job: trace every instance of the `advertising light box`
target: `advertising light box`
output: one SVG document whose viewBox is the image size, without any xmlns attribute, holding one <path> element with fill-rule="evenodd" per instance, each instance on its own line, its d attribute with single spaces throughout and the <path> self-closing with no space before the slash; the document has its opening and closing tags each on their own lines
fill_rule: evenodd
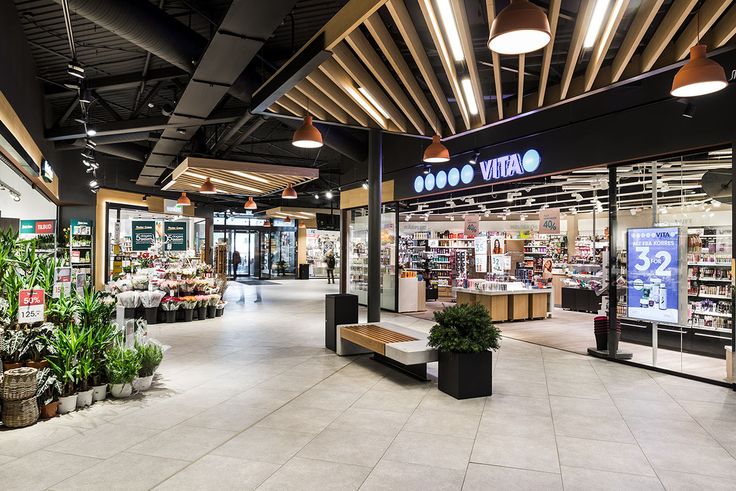
<svg viewBox="0 0 736 491">
<path fill-rule="evenodd" d="M 682 324 L 686 323 L 686 267 L 684 262 L 680 264 L 680 259 L 685 256 L 687 235 L 682 233 L 678 227 L 656 227 L 654 228 L 636 228 L 627 230 L 627 304 L 629 317 L 663 323 Z"/>
</svg>

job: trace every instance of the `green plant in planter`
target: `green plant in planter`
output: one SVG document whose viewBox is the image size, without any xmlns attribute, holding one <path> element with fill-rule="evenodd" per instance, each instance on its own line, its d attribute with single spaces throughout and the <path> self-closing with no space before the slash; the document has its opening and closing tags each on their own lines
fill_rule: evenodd
<svg viewBox="0 0 736 491">
<path fill-rule="evenodd" d="M 139 355 L 141 364 L 140 368 L 137 376 L 144 377 L 152 376 L 163 359 L 163 351 L 159 345 L 152 343 L 146 344 L 137 344 L 136 349 Z"/>
<path fill-rule="evenodd" d="M 431 328 L 428 342 L 429 346 L 434 347 L 442 351 L 461 353 L 476 353 L 491 350 L 498 350 L 501 336 L 501 331 L 493 324 L 488 310 L 483 305 L 475 304 L 473 305 L 454 305 L 434 313 L 436 324 Z"/>
<path fill-rule="evenodd" d="M 61 385 L 51 369 L 49 367 L 40 369 L 37 375 L 37 390 L 36 395 L 39 405 L 46 405 L 58 400 L 61 394 Z"/>
<path fill-rule="evenodd" d="M 50 300 L 46 311 L 47 319 L 57 325 L 79 324 L 80 316 L 80 308 L 75 293 L 62 292 L 59 298 Z"/>
<path fill-rule="evenodd" d="M 45 340 L 52 335 L 54 330 L 54 325 L 47 322 L 40 326 L 29 330 L 28 337 L 28 355 L 31 360 L 37 362 L 43 360 L 49 352 L 49 348 Z"/>
<path fill-rule="evenodd" d="M 80 354 L 84 350 L 85 337 L 74 324 L 70 324 L 65 328 L 57 328 L 50 337 L 46 338 L 50 353 L 45 357 L 54 374 L 61 384 L 63 397 L 69 396 L 74 394 L 79 377 L 79 371 L 78 362 Z"/>
<path fill-rule="evenodd" d="M 92 384 L 96 386 L 105 382 L 106 374 L 105 366 L 106 352 L 117 342 L 122 343 L 122 331 L 118 330 L 115 324 L 108 322 L 97 327 L 90 329 L 88 340 L 92 363 L 90 378 Z"/>
<path fill-rule="evenodd" d="M 0 357 L 7 362 L 20 362 L 27 358 L 29 350 L 29 342 L 30 338 L 29 331 L 22 329 L 6 329 L 3 331 L 2 352 L 0 352 Z"/>
<path fill-rule="evenodd" d="M 128 349 L 121 347 L 113 347 L 106 353 L 106 373 L 110 384 L 122 384 L 131 383 L 138 373 L 140 369 L 141 363 L 140 357 L 137 351 Z"/>
</svg>

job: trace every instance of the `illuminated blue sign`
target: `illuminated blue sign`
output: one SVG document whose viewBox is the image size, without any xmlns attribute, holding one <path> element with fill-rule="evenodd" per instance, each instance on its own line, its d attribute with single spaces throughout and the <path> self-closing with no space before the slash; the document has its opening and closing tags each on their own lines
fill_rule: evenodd
<svg viewBox="0 0 736 491">
<path fill-rule="evenodd" d="M 492 159 L 479 161 L 479 172 L 469 163 L 460 168 L 454 167 L 447 171 L 441 170 L 435 174 L 431 173 L 424 175 L 417 176 L 414 181 L 414 192 L 419 193 L 436 189 L 443 189 L 447 186 L 454 187 L 460 184 L 469 185 L 476 179 L 476 173 L 484 181 L 496 181 L 519 177 L 537 171 L 541 163 L 541 156 L 537 150 L 529 149 L 522 155 L 518 153 L 502 156 Z"/>
</svg>

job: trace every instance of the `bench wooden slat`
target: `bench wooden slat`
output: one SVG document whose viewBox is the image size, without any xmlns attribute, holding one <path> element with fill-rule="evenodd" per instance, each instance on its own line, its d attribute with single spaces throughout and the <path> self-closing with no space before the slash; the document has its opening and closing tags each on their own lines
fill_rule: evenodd
<svg viewBox="0 0 736 491">
<path fill-rule="evenodd" d="M 407 335 L 389 330 L 375 325 L 365 325 L 361 326 L 346 326 L 341 328 L 341 337 L 346 340 L 354 343 L 367 349 L 385 356 L 385 345 L 391 343 L 413 341 L 417 339 Z"/>
</svg>

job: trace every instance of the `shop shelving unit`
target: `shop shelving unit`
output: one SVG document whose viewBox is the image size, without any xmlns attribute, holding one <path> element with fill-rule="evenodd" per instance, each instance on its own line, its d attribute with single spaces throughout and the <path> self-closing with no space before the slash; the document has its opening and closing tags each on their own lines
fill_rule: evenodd
<svg viewBox="0 0 736 491">
<path fill-rule="evenodd" d="M 74 219 L 70 221 L 69 238 L 69 251 L 70 265 L 72 268 L 72 280 L 76 286 L 79 284 L 77 278 L 80 273 L 85 275 L 84 282 L 84 286 L 89 286 L 93 275 L 94 257 L 94 229 L 92 220 L 78 220 Z"/>
</svg>

